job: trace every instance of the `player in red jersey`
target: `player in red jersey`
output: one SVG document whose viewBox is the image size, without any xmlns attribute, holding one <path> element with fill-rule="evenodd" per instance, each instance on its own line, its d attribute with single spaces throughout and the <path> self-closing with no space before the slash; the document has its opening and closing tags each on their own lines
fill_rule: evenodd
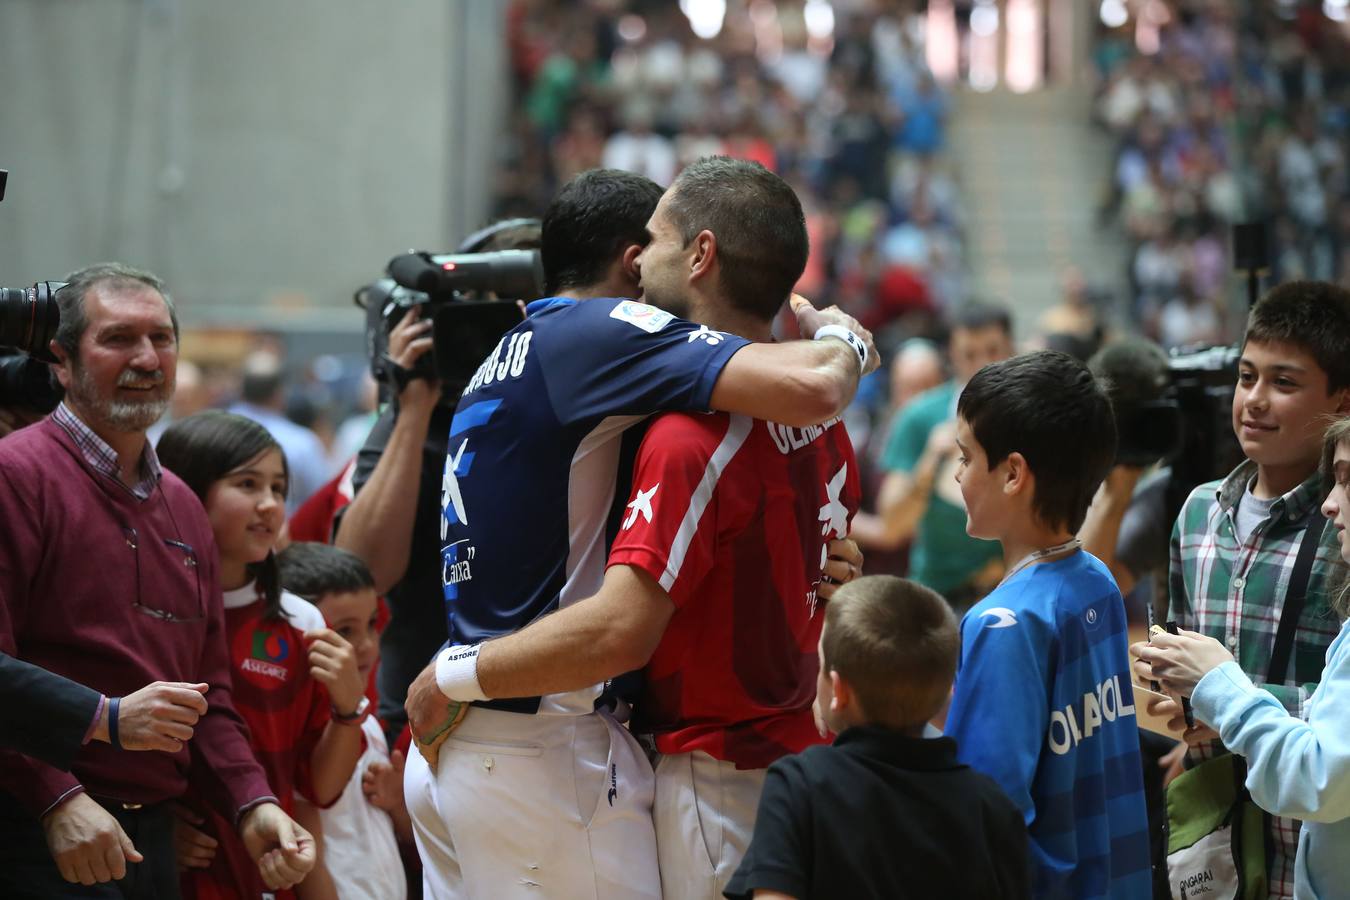
<svg viewBox="0 0 1350 900">
<path fill-rule="evenodd" d="M 634 495 L 609 558 L 610 566 L 625 564 L 647 573 L 668 595 L 675 609 L 645 670 L 646 686 L 635 708 L 634 732 L 653 734 L 658 752 L 654 812 L 663 894 L 666 898 L 717 896 L 723 890 L 749 846 L 766 769 L 773 761 L 822 742 L 811 711 L 818 665 L 815 653 L 824 616 L 819 595 L 829 539 L 844 539 L 861 495 L 850 438 L 839 421 L 800 430 L 741 416 L 668 414 L 654 421 L 644 439 L 634 474 Z"/>
<path fill-rule="evenodd" d="M 652 734 L 662 755 L 699 752 L 742 769 L 762 769 L 778 758 L 821 741 L 810 712 L 816 665 L 810 662 L 823 618 L 817 614 L 826 540 L 847 537 L 848 519 L 858 506 L 859 492 L 853 449 L 839 422 L 812 429 L 794 429 L 742 416 L 667 414 L 654 421 L 642 443 L 634 476 L 634 494 L 609 557 L 609 565 L 626 564 L 645 571 L 667 592 L 675 609 L 645 670 L 646 684 L 635 710 L 634 731 Z"/>
<path fill-rule="evenodd" d="M 775 759 L 821 741 L 812 719 L 822 601 L 833 583 L 855 575 L 860 558 L 845 537 L 860 496 L 853 453 L 844 427 L 837 421 L 803 430 L 721 413 L 708 415 L 666 414 L 654 420 L 638 452 L 630 501 L 616 524 L 618 531 L 601 592 L 501 638 L 461 649 L 438 688 L 453 699 L 518 697 L 571 690 L 647 666 L 648 688 L 639 701 L 636 721 L 653 732 L 664 755 L 656 777 L 655 814 L 662 892 L 666 898 L 719 895 L 750 841 L 764 769 Z M 771 323 L 806 259 L 806 236 L 791 189 L 761 168 L 742 161 L 714 158 L 687 169 L 662 199 L 647 228 L 652 239 L 639 259 L 645 299 L 706 324 L 688 338 L 716 344 L 730 333 L 761 341 L 771 340 Z M 857 349 L 862 372 L 870 370 L 865 338 L 822 327 L 817 338 L 838 337 Z M 774 203 L 797 210 L 796 217 L 764 213 Z M 610 785 L 610 795 L 634 788 L 620 780 Z M 787 243 L 798 253 L 766 252 Z M 767 229 L 775 238 L 755 240 Z"/>
</svg>

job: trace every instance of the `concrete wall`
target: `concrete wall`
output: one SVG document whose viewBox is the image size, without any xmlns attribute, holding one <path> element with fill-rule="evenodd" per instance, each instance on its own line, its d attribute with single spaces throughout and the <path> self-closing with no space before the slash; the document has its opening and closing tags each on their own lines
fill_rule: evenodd
<svg viewBox="0 0 1350 900">
<path fill-rule="evenodd" d="M 508 95 L 501 4 L 482 0 L 401 0 L 395 3 L 310 0 L 0 0 L 0 168 L 10 169 L 8 197 L 0 205 L 0 285 L 14 287 L 60 276 L 85 263 L 114 258 L 149 268 L 164 277 L 180 302 L 185 323 L 360 324 L 351 292 L 380 273 L 389 257 L 410 247 L 442 250 L 486 217 L 495 134 Z"/>
</svg>

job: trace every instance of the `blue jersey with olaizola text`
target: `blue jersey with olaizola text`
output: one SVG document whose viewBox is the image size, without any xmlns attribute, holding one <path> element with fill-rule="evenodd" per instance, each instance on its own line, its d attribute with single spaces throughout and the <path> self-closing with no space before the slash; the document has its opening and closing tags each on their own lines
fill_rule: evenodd
<svg viewBox="0 0 1350 900">
<path fill-rule="evenodd" d="M 1029 566 L 1011 577 L 965 615 L 961 624 L 961 658 L 945 732 L 957 741 L 960 761 L 993 778 L 1023 812 L 1030 840 L 1033 895 L 1039 898 L 1135 898 L 1151 896 L 1150 853 L 1137 728 L 1127 652 L 1126 620 L 1122 598 L 1105 564 L 1082 550 L 1059 560 Z"/>
<path fill-rule="evenodd" d="M 624 431 L 663 410 L 706 410 L 722 366 L 748 341 L 682 320 L 652 306 L 625 299 L 564 300 L 555 298 L 531 303 L 528 318 L 505 335 L 463 391 L 451 426 L 441 490 L 442 581 L 450 643 L 467 645 L 517 630 L 546 613 L 596 593 L 602 583 L 608 549 L 606 526 L 617 498 L 627 499 L 629 484 L 615 485 L 621 469 Z M 524 701 L 493 701 L 492 706 L 529 712 L 580 714 L 594 709 L 604 685 Z"/>
</svg>

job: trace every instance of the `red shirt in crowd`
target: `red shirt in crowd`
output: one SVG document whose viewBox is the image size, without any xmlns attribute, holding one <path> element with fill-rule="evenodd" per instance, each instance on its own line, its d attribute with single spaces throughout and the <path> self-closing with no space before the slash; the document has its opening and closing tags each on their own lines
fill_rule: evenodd
<svg viewBox="0 0 1350 900">
<path fill-rule="evenodd" d="M 629 564 L 647 571 L 670 595 L 677 608 L 647 668 L 645 691 L 636 709 L 634 731 L 652 732 L 662 753 L 702 751 L 743 768 L 760 768 L 821 741 L 811 714 L 818 665 L 816 652 L 824 612 L 817 596 L 828 540 L 845 537 L 860 500 L 857 466 L 849 437 L 840 421 L 800 430 L 738 415 L 668 413 L 654 419 L 640 447 L 634 471 L 632 496 L 609 558 L 609 565 Z"/>
</svg>

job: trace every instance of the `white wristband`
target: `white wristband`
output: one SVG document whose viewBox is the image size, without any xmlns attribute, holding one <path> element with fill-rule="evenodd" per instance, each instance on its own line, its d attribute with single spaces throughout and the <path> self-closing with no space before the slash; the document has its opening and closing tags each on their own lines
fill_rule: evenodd
<svg viewBox="0 0 1350 900">
<path fill-rule="evenodd" d="M 477 677 L 477 659 L 481 645 L 458 645 L 446 648 L 438 656 L 436 662 L 436 679 L 438 687 L 447 698 L 458 701 L 473 701 L 490 699 L 483 693 Z"/>
<path fill-rule="evenodd" d="M 827 324 L 819 328 L 813 336 L 813 340 L 821 340 L 827 338 L 837 338 L 849 345 L 859 355 L 860 371 L 865 371 L 869 352 L 865 341 L 856 334 L 840 325 L 834 324 Z"/>
</svg>

